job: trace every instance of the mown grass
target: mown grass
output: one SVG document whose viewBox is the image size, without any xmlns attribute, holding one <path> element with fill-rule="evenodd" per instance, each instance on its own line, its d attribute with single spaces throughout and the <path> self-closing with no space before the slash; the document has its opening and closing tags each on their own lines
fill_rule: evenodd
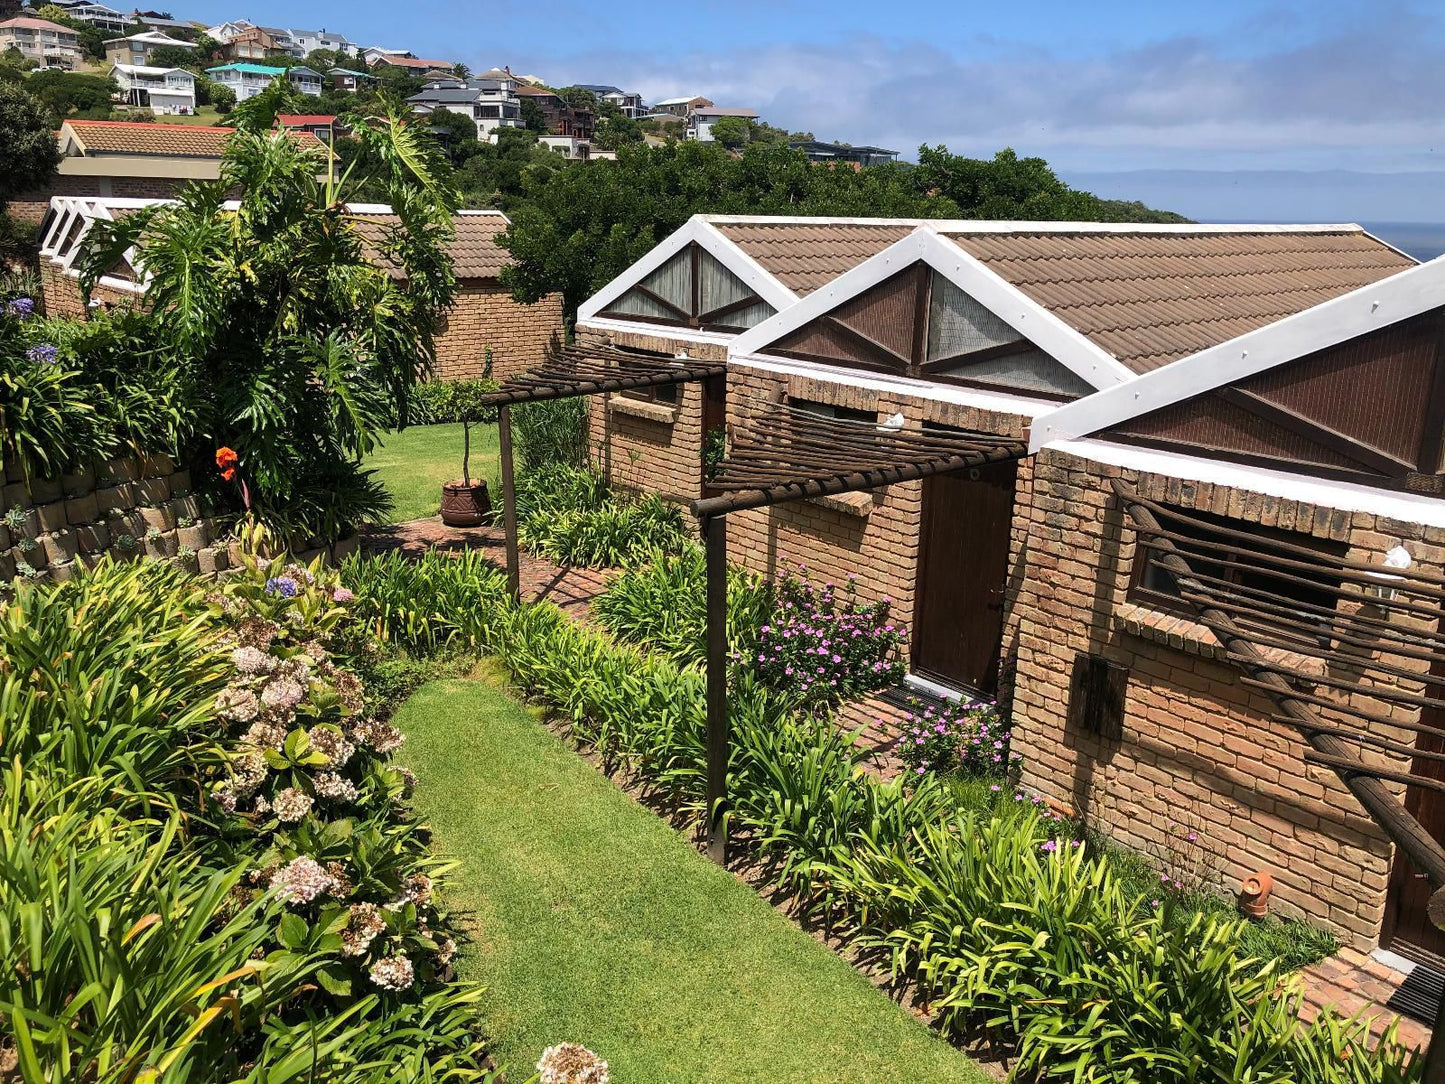
<svg viewBox="0 0 1445 1084">
<path fill-rule="evenodd" d="M 442 483 L 461 478 L 463 431 L 460 422 L 412 427 L 386 435 L 382 444 L 365 461 L 366 468 L 377 470 L 378 478 L 391 494 L 397 504 L 389 520 L 398 523 L 439 513 Z M 494 503 L 499 503 L 499 456 L 496 426 L 472 426 L 470 469 L 472 476 L 486 479 L 492 491 Z"/>
<path fill-rule="evenodd" d="M 409 738 L 400 760 L 418 772 L 420 812 L 435 829 L 437 848 L 463 862 L 450 884 L 447 903 L 470 923 L 475 940 L 460 960 L 463 974 L 489 985 L 483 1010 L 513 1079 L 524 1079 L 544 1046 L 565 1040 L 583 1042 L 611 1062 L 613 1079 L 633 1084 L 770 1082 L 981 1081 L 988 1079 L 966 1056 L 945 1044 L 832 952 L 803 932 L 741 882 L 697 854 L 686 841 L 573 753 L 520 704 L 498 688 L 481 681 L 442 681 L 425 686 L 407 702 L 395 721 Z"/>
</svg>

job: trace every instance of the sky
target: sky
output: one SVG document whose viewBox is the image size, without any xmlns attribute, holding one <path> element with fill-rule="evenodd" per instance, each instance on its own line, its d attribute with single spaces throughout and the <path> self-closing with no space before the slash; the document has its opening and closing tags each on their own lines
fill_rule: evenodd
<svg viewBox="0 0 1445 1084">
<path fill-rule="evenodd" d="M 770 123 L 829 139 L 884 145 L 912 157 L 920 144 L 943 144 L 956 153 L 985 156 L 1004 146 L 1046 158 L 1067 180 L 1111 195 L 1140 197 L 1196 217 L 1279 222 L 1300 217 L 1302 198 L 1316 219 L 1445 222 L 1445 4 L 1347 0 L 1213 0 L 976 3 L 965 0 L 916 0 L 899 6 L 873 0 L 706 0 L 685 4 L 635 0 L 620 4 L 559 0 L 481 6 L 461 0 L 385 4 L 379 0 L 206 0 L 175 15 L 203 19 L 246 18 L 269 26 L 326 26 L 360 43 L 410 49 L 419 55 L 541 75 L 549 84 L 612 83 L 651 99 L 697 93 L 721 105 L 753 107 Z"/>
</svg>

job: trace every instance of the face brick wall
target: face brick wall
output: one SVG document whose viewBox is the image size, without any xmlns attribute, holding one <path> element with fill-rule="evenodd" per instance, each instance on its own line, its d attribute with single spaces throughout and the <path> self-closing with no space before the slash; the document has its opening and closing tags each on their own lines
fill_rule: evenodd
<svg viewBox="0 0 1445 1084">
<path fill-rule="evenodd" d="M 86 315 L 87 309 L 83 302 L 78 279 L 65 273 L 59 266 L 42 257 L 39 272 L 45 311 L 48 316 L 80 317 Z M 98 283 L 92 294 L 92 299 L 105 308 L 132 305 L 137 299 L 137 295 L 109 287 Z"/>
<path fill-rule="evenodd" d="M 530 305 L 515 301 L 508 290 L 495 281 L 464 280 L 460 285 L 456 299 L 436 340 L 436 376 L 442 379 L 478 378 L 483 374 L 486 348 L 490 347 L 493 355 L 493 377 L 498 380 L 507 380 L 541 361 L 551 337 L 563 335 L 562 297 L 560 293 L 549 295 Z"/>
<path fill-rule="evenodd" d="M 729 515 L 729 559 L 771 576 L 804 563 L 813 577 L 843 583 L 852 574 L 860 597 L 867 600 L 892 599 L 892 614 L 910 628 L 913 620 L 922 516 L 923 482 L 911 481 L 868 492 L 805 500 Z M 883 418 L 900 411 L 911 426 L 923 421 L 1023 438 L 1029 422 L 1025 417 L 982 410 L 899 393 L 861 389 L 826 379 L 777 374 L 739 366 L 729 372 L 728 415 L 730 432 L 741 430 L 759 402 L 778 402 L 788 397 L 877 412 Z M 1031 490 L 1030 462 L 1019 463 L 1015 495 L 1015 524 L 1011 534 L 1006 588 L 1001 691 L 1009 689 L 1016 635 L 1014 611 Z M 959 622 L 967 621 L 970 615 L 960 613 Z"/>
<path fill-rule="evenodd" d="M 1220 657 L 1214 636 L 1192 622 L 1130 603 L 1126 597 L 1135 556 L 1135 536 L 1109 487 L 1109 478 L 1123 476 L 1150 499 L 1350 544 L 1349 558 L 1380 564 L 1386 551 L 1403 542 L 1419 568 L 1438 570 L 1445 555 L 1445 530 L 1125 470 L 1046 450 L 1035 459 L 1033 508 L 1018 510 L 1026 536 L 1026 558 L 1016 615 L 1019 641 L 1013 729 L 1027 787 L 1077 812 L 1131 849 L 1163 855 L 1186 830 L 1197 830 L 1223 893 L 1236 894 L 1242 877 L 1264 868 L 1276 878 L 1271 905 L 1281 912 L 1330 925 L 1345 942 L 1366 950 L 1379 939 L 1392 846 L 1330 769 L 1306 765 L 1296 730 L 1270 720 L 1271 702 L 1241 686 L 1239 672 Z M 1066 723 L 1071 668 L 1080 651 L 1095 652 L 1130 668 L 1122 741 L 1073 732 Z"/>
<path fill-rule="evenodd" d="M 640 402 L 621 393 L 589 397 L 591 437 L 595 460 L 610 483 L 626 489 L 654 492 L 683 503 L 700 497 L 704 390 L 701 381 L 677 385 L 677 403 Z M 674 355 L 686 351 L 691 358 L 726 360 L 726 346 L 671 338 L 663 334 L 638 334 L 578 327 L 577 340 L 581 345 L 626 347 Z"/>
<path fill-rule="evenodd" d="M 138 198 L 172 198 L 188 181 L 183 179 L 153 178 L 102 177 L 55 175 L 45 189 L 19 195 L 7 204 L 7 211 L 16 218 L 39 223 L 47 213 L 51 196 L 63 196 Z"/>
</svg>

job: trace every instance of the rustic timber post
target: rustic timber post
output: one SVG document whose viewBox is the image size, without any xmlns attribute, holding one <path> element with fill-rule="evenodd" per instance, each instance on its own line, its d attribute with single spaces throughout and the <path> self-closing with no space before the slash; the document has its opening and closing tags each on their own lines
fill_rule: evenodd
<svg viewBox="0 0 1445 1084">
<path fill-rule="evenodd" d="M 726 516 L 712 515 L 703 520 L 706 561 L 706 722 L 707 802 L 706 823 L 708 856 L 721 865 L 725 862 L 725 835 L 722 822 L 727 791 L 727 775 L 729 751 L 727 680 L 727 580 Z"/>
<path fill-rule="evenodd" d="M 498 408 L 498 428 L 503 496 L 505 547 L 508 589 L 513 601 L 520 601 L 521 596 L 513 453 L 510 412 L 510 405 L 503 403 Z"/>
</svg>

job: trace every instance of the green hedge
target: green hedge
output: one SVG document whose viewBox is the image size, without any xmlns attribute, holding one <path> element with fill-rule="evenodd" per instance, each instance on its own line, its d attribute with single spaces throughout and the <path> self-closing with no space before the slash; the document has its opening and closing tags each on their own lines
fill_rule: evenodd
<svg viewBox="0 0 1445 1084">
<path fill-rule="evenodd" d="M 38 1081 L 305 1081 L 392 1082 L 493 1080 L 475 1006 L 481 988 L 447 981 L 454 936 L 435 896 L 441 871 L 406 806 L 412 781 L 389 758 L 400 737 L 377 717 L 356 674 L 329 649 L 346 641 L 346 599 L 313 568 L 253 564 L 216 591 L 155 562 L 105 564 L 61 586 L 22 586 L 0 616 L 0 742 L 7 759 L 0 813 L 0 1008 L 20 1079 Z"/>
<path fill-rule="evenodd" d="M 802 906 L 883 955 L 899 979 L 918 984 L 951 1039 L 987 1034 L 1015 1052 L 1014 1080 L 1064 1079 L 1109 1084 L 1210 1081 L 1236 1084 L 1384 1084 L 1419 1080 L 1423 1064 L 1389 1035 L 1372 1051 L 1366 1022 L 1324 1013 L 1311 1025 L 1300 1022 L 1301 982 L 1240 952 L 1242 920 L 1199 916 L 1180 923 L 1169 907 L 1154 911 L 1119 887 L 1106 857 L 1057 834 L 1059 825 L 1029 809 L 989 816 L 957 813 L 946 787 L 929 776 L 913 787 L 877 781 L 861 770 L 859 750 L 826 719 L 811 718 L 741 675 L 732 685 L 728 826 Z M 704 681 L 700 673 L 571 621 L 550 604 L 514 607 L 507 602 L 497 572 L 432 556 L 410 571 L 394 560 L 351 563 L 344 573 L 380 630 L 413 642 L 424 625 L 442 630 L 432 639 L 467 642 L 499 656 L 522 687 L 571 722 L 576 739 L 632 770 L 680 809 L 700 816 L 705 806 Z"/>
</svg>

